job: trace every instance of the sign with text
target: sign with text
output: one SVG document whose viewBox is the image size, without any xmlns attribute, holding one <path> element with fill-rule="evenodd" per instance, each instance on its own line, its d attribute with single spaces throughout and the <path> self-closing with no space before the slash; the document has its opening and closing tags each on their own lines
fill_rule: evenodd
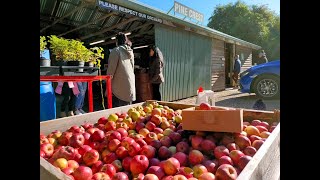
<svg viewBox="0 0 320 180">
<path fill-rule="evenodd" d="M 106 9 L 113 10 L 124 13 L 136 16 L 141 18 L 146 19 L 160 23 L 162 23 L 162 19 L 154 17 L 150 15 L 135 11 L 116 4 L 114 4 L 107 2 L 99 0 L 98 3 L 99 6 Z"/>
<path fill-rule="evenodd" d="M 204 19 L 204 15 L 203 14 L 196 11 L 190 8 L 175 1 L 174 2 L 174 12 L 177 13 L 181 14 L 185 16 L 198 21 L 202 23 Z"/>
</svg>

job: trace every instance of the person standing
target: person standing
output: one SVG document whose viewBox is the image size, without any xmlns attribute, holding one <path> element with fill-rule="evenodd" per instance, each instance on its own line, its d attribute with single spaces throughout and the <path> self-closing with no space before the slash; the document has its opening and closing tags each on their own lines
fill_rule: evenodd
<svg viewBox="0 0 320 180">
<path fill-rule="evenodd" d="M 117 107 L 132 104 L 132 101 L 136 100 L 135 80 L 134 69 L 134 56 L 133 51 L 130 46 L 131 42 L 123 32 L 119 32 L 116 37 L 116 47 L 112 49 L 112 50 L 109 56 L 108 62 L 107 75 L 111 75 L 112 77 L 111 81 L 112 85 L 112 97 L 113 107 Z M 107 91 L 106 94 L 107 97 Z"/>
<path fill-rule="evenodd" d="M 61 104 L 61 108 L 60 117 L 73 116 L 74 116 L 75 103 L 75 99 L 78 94 L 79 94 L 79 90 L 76 82 L 58 82 L 58 86 L 56 87 L 55 91 L 57 94 L 61 94 L 63 96 L 63 100 Z M 66 109 L 68 106 L 68 113 L 66 113 Z"/>
<path fill-rule="evenodd" d="M 234 66 L 233 71 L 233 75 L 232 77 L 235 83 L 235 84 L 234 88 L 238 88 L 238 83 L 239 75 L 241 68 L 241 62 L 239 56 L 240 55 L 236 55 Z"/>
<path fill-rule="evenodd" d="M 74 114 L 76 115 L 85 114 L 86 112 L 82 109 L 84 104 L 85 97 L 87 88 L 87 82 L 77 82 L 77 85 L 79 90 L 79 94 L 75 96 L 75 103 Z"/>
<path fill-rule="evenodd" d="M 156 100 L 161 101 L 160 84 L 164 82 L 163 70 L 164 64 L 164 60 L 163 55 L 159 48 L 157 46 L 153 45 L 149 46 L 150 51 L 149 52 L 150 59 L 149 62 L 149 71 L 148 71 L 150 82 L 152 85 L 153 99 Z"/>
<path fill-rule="evenodd" d="M 261 51 L 258 56 L 259 56 L 257 64 L 261 64 L 269 62 L 268 61 L 266 54 L 263 49 L 262 51 L 261 49 Z"/>
</svg>

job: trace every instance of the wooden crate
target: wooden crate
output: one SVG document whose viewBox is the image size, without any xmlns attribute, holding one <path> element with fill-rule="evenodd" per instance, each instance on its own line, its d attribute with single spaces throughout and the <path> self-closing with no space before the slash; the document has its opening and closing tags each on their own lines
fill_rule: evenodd
<svg viewBox="0 0 320 180">
<path fill-rule="evenodd" d="M 243 170 L 239 176 L 238 176 L 237 180 L 259 180 L 263 179 L 270 180 L 278 180 L 280 176 L 280 122 L 265 142 L 260 148 L 252 159 Z M 127 112 L 131 107 L 135 107 L 144 103 L 138 103 L 136 104 L 99 111 L 71 117 L 67 117 L 54 120 L 40 122 L 40 132 L 46 135 L 50 133 L 55 130 L 65 131 L 73 125 L 80 125 L 86 122 L 95 123 L 102 116 L 107 116 L 113 113 L 120 112 Z M 40 180 L 69 180 L 71 179 L 44 159 L 40 156 Z M 243 116 L 245 121 L 251 121 L 255 119 L 258 119 L 266 121 L 270 123 L 280 121 L 280 111 L 259 111 L 255 110 L 243 109 Z M 167 102 L 162 102 L 162 100 L 159 104 L 168 106 L 174 109 L 183 109 L 197 106 L 194 104 L 187 104 Z M 216 106 L 216 108 L 226 108 L 222 107 Z"/>
</svg>

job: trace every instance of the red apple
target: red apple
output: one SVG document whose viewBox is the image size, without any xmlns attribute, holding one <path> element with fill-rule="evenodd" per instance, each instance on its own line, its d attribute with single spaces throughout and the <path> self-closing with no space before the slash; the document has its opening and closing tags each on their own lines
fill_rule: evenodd
<svg viewBox="0 0 320 180">
<path fill-rule="evenodd" d="M 193 170 L 191 168 L 187 167 L 180 167 L 178 173 L 176 174 L 182 175 L 187 178 L 192 178 L 193 176 Z"/>
<path fill-rule="evenodd" d="M 116 122 L 112 121 L 108 121 L 105 125 L 105 130 L 108 131 L 116 130 Z"/>
<path fill-rule="evenodd" d="M 129 146 L 128 150 L 128 154 L 132 157 L 138 154 L 139 154 L 139 153 L 141 149 L 141 147 L 138 143 L 134 142 Z"/>
<path fill-rule="evenodd" d="M 172 141 L 170 137 L 166 136 L 165 136 L 161 138 L 160 141 L 162 145 L 163 146 L 170 147 L 172 143 Z"/>
<path fill-rule="evenodd" d="M 231 151 L 229 155 L 235 165 L 238 165 L 239 159 L 243 156 L 245 155 L 242 151 L 238 150 L 235 150 Z"/>
<path fill-rule="evenodd" d="M 105 136 L 105 135 L 104 131 L 100 130 L 96 130 L 90 137 L 90 140 L 93 142 L 102 142 L 104 140 Z"/>
<path fill-rule="evenodd" d="M 113 140 L 109 141 L 108 146 L 109 150 L 113 152 L 117 150 L 118 146 L 119 147 L 121 143 L 118 139 L 111 139 Z"/>
<path fill-rule="evenodd" d="M 271 132 L 277 127 L 273 125 L 271 126 L 270 127 L 269 132 L 273 133 Z"/>
<path fill-rule="evenodd" d="M 240 150 L 240 148 L 237 144 L 233 143 L 231 143 L 226 146 L 230 152 L 233 150 Z"/>
<path fill-rule="evenodd" d="M 91 135 L 96 131 L 100 129 L 97 129 L 99 128 L 93 127 L 86 130 L 86 132 L 87 132 Z"/>
<path fill-rule="evenodd" d="M 264 142 L 263 140 L 255 140 L 254 142 L 253 140 L 252 146 L 258 151 L 260 147 L 261 147 Z"/>
<path fill-rule="evenodd" d="M 233 166 L 234 164 L 232 160 L 229 156 L 223 156 L 219 158 L 218 162 L 219 166 L 223 164 L 229 164 Z"/>
<path fill-rule="evenodd" d="M 178 153 L 175 153 L 172 157 L 176 158 L 179 162 L 181 166 L 187 166 L 188 164 L 188 157 L 185 153 L 181 152 L 176 152 Z"/>
<path fill-rule="evenodd" d="M 188 180 L 184 175 L 178 174 L 176 175 L 174 175 L 172 180 Z"/>
<path fill-rule="evenodd" d="M 178 171 L 180 167 L 180 165 L 179 161 L 175 158 L 172 157 L 164 161 L 164 165 L 163 163 L 164 167 L 163 168 L 165 173 L 167 174 L 165 175 L 175 175 Z"/>
<path fill-rule="evenodd" d="M 75 171 L 71 168 L 68 167 L 61 170 L 61 171 L 67 175 L 69 175 L 73 173 Z"/>
<path fill-rule="evenodd" d="M 103 172 L 107 174 L 111 179 L 116 173 L 116 168 L 111 164 L 105 164 L 101 167 L 100 172 Z"/>
<path fill-rule="evenodd" d="M 108 140 L 111 141 L 112 139 L 116 139 L 121 140 L 122 136 L 121 135 L 118 131 L 114 131 L 109 135 Z"/>
<path fill-rule="evenodd" d="M 91 134 L 87 132 L 86 132 L 82 134 L 84 138 L 84 145 L 88 145 L 90 141 L 90 138 Z"/>
<path fill-rule="evenodd" d="M 214 150 L 216 146 L 214 142 L 210 140 L 205 139 L 205 140 L 202 141 L 200 145 L 202 150 L 205 152 L 210 152 Z"/>
<path fill-rule="evenodd" d="M 143 141 L 143 138 L 139 138 L 134 141 L 140 145 L 140 147 L 144 147 L 142 146 L 147 145 L 147 143 L 144 139 Z"/>
<path fill-rule="evenodd" d="M 40 150 L 40 157 L 43 157 L 43 159 L 46 155 L 44 151 Z"/>
<path fill-rule="evenodd" d="M 159 178 L 154 174 L 147 174 L 145 175 L 143 180 L 159 180 Z"/>
<path fill-rule="evenodd" d="M 49 143 L 49 142 L 48 138 L 44 136 L 45 137 L 40 138 L 40 146 L 42 144 Z"/>
<path fill-rule="evenodd" d="M 48 143 L 43 143 L 45 144 L 41 144 L 40 147 L 40 151 L 42 151 L 45 155 L 45 157 L 50 157 L 52 156 L 54 152 L 54 148 L 52 144 Z"/>
<path fill-rule="evenodd" d="M 161 179 L 163 180 L 173 180 L 173 177 L 175 176 L 168 175 L 170 176 L 166 176 Z"/>
<path fill-rule="evenodd" d="M 202 153 L 198 150 L 194 150 L 190 151 L 188 159 L 190 164 L 193 165 L 201 164 L 204 159 L 204 157 Z"/>
<path fill-rule="evenodd" d="M 263 139 L 259 136 L 255 135 L 251 135 L 249 138 L 251 142 L 254 142 L 255 140 L 259 140 Z"/>
<path fill-rule="evenodd" d="M 129 137 L 126 137 L 122 140 L 121 145 L 121 146 L 126 147 L 124 148 L 128 149 L 130 145 L 134 142 L 135 142 L 134 139 L 133 139 Z"/>
<path fill-rule="evenodd" d="M 127 148 L 126 150 L 125 147 L 121 146 L 117 148 L 116 152 L 115 152 L 118 158 L 123 159 L 129 155 L 128 152 Z"/>
<path fill-rule="evenodd" d="M 81 125 L 85 130 L 89 130 L 88 129 L 93 127 L 93 124 L 86 122 L 85 123 Z"/>
<path fill-rule="evenodd" d="M 89 145 L 82 145 L 80 148 L 79 146 L 78 153 L 83 156 L 85 152 L 86 152 L 92 149 Z"/>
<path fill-rule="evenodd" d="M 160 164 L 160 160 L 157 158 L 153 158 L 149 159 L 149 165 L 152 166 L 158 166 Z"/>
<path fill-rule="evenodd" d="M 217 146 L 214 150 L 214 155 L 216 159 L 219 159 L 223 156 L 228 156 L 230 152 L 229 151 L 225 146 Z"/>
<path fill-rule="evenodd" d="M 127 130 L 125 131 L 129 130 L 129 127 L 126 123 L 122 122 L 120 123 L 116 123 L 116 127 L 117 129 L 121 128 Z M 119 119 L 118 118 L 118 120 L 119 120 Z"/>
<path fill-rule="evenodd" d="M 189 146 L 187 142 L 182 141 L 180 142 L 176 145 L 176 149 L 178 153 L 179 152 L 188 153 L 189 151 Z"/>
<path fill-rule="evenodd" d="M 105 117 L 100 117 L 102 118 L 99 118 L 97 123 L 100 124 L 101 124 L 105 125 L 108 121 L 109 120 Z"/>
<path fill-rule="evenodd" d="M 92 176 L 93 176 L 91 168 L 84 166 L 80 166 L 74 171 L 73 175 L 75 179 L 76 180 L 91 180 Z"/>
<path fill-rule="evenodd" d="M 251 144 L 251 142 L 249 138 L 245 136 L 241 135 L 240 135 L 235 138 L 235 142 L 240 148 L 240 150 L 242 150 L 248 146 L 252 145 Z"/>
<path fill-rule="evenodd" d="M 120 133 L 122 138 L 129 136 L 128 135 L 128 133 L 126 129 L 122 128 L 119 128 L 116 130 Z"/>
<path fill-rule="evenodd" d="M 259 130 L 260 133 L 267 131 L 265 132 L 268 132 L 268 129 L 267 128 L 263 126 L 257 125 L 258 126 L 254 126 Z"/>
<path fill-rule="evenodd" d="M 73 147 L 69 146 L 62 146 L 61 148 L 52 155 L 52 157 L 56 159 L 59 158 L 64 158 L 68 160 L 74 159 L 76 152 L 75 154 L 75 149 Z"/>
<path fill-rule="evenodd" d="M 91 166 L 92 172 L 94 174 L 100 171 L 101 167 L 103 166 L 103 162 L 99 160 L 100 161 L 98 161 Z"/>
<path fill-rule="evenodd" d="M 162 117 L 159 115 L 152 115 L 151 119 L 149 120 L 152 122 L 157 126 L 159 126 L 160 125 L 162 121 Z"/>
<path fill-rule="evenodd" d="M 156 151 L 157 150 L 153 147 L 149 145 L 146 145 L 142 147 L 140 153 L 140 155 L 144 155 L 149 159 L 153 158 L 154 156 L 155 158 Z"/>
<path fill-rule="evenodd" d="M 202 174 L 208 172 L 205 166 L 201 164 L 198 164 L 194 166 L 193 169 L 193 175 L 195 178 L 199 178 Z"/>
<path fill-rule="evenodd" d="M 90 150 L 84 153 L 83 158 L 84 163 L 88 166 L 90 166 L 97 162 L 99 159 L 99 152 L 97 150 L 93 149 Z"/>
<path fill-rule="evenodd" d="M 119 172 L 123 170 L 122 164 L 120 160 L 115 160 L 111 163 L 115 168 L 117 173 L 118 172 Z"/>
<path fill-rule="evenodd" d="M 153 132 L 149 132 L 146 136 L 145 138 L 145 142 L 148 144 L 150 144 L 150 142 L 154 140 L 158 140 L 157 134 Z"/>
<path fill-rule="evenodd" d="M 252 120 L 251 124 L 252 126 L 256 126 L 262 122 L 259 120 Z M 249 125 L 250 125 L 250 124 L 249 123 Z"/>
<path fill-rule="evenodd" d="M 75 133 L 77 134 L 73 134 L 70 138 L 69 141 L 69 145 L 75 148 L 82 147 L 80 146 L 84 145 L 85 140 L 83 135 L 79 133 Z"/>
<path fill-rule="evenodd" d="M 211 108 L 210 104 L 206 103 L 201 103 L 199 106 L 199 110 L 211 110 Z"/>
<path fill-rule="evenodd" d="M 203 137 L 199 136 L 195 135 L 197 136 L 192 136 L 191 141 L 192 148 L 197 150 L 201 150 L 201 142 L 203 141 Z"/>
<path fill-rule="evenodd" d="M 160 141 L 158 140 L 155 140 L 151 141 L 149 145 L 150 145 L 156 148 L 157 149 L 159 149 L 162 145 Z"/>
<path fill-rule="evenodd" d="M 162 160 L 170 158 L 172 156 L 172 152 L 165 146 L 161 146 L 158 151 L 158 158 Z"/>
<path fill-rule="evenodd" d="M 73 172 L 74 170 L 75 172 L 75 168 L 76 170 L 79 166 L 79 163 L 77 161 L 73 160 L 69 160 L 67 161 L 68 163 L 68 168 L 71 168 Z"/>
<path fill-rule="evenodd" d="M 90 141 L 88 145 L 93 149 L 97 150 L 100 149 L 100 143 L 98 142 L 94 142 Z"/>
<path fill-rule="evenodd" d="M 69 140 L 71 137 L 73 133 L 71 132 L 65 131 L 67 132 L 63 132 L 62 134 L 58 139 L 58 143 L 63 146 L 67 146 L 69 144 Z"/>
<path fill-rule="evenodd" d="M 215 180 L 216 179 L 214 174 L 209 172 L 207 172 L 203 173 L 203 174 L 199 176 L 198 180 Z"/>
<path fill-rule="evenodd" d="M 72 126 L 66 131 L 74 133 L 76 129 L 79 129 L 79 126 L 75 125 Z"/>
<path fill-rule="evenodd" d="M 249 162 L 252 158 L 251 156 L 245 155 L 246 156 L 242 156 L 239 160 L 238 166 L 240 170 L 243 170 L 245 167 Z"/>
<path fill-rule="evenodd" d="M 111 178 L 109 177 L 110 176 L 103 172 L 98 172 L 93 175 L 91 180 L 111 180 Z"/>
<path fill-rule="evenodd" d="M 243 151 L 244 154 L 252 157 L 254 156 L 257 150 L 255 150 L 257 149 L 251 146 L 247 146 Z"/>
<path fill-rule="evenodd" d="M 209 160 L 207 160 L 203 162 L 203 165 L 207 168 L 208 172 L 215 173 L 218 167 L 218 163 L 219 164 L 217 161 L 219 160 L 213 160 L 215 161 Z"/>
<path fill-rule="evenodd" d="M 118 158 L 114 152 L 110 152 L 110 153 L 106 155 L 103 159 L 103 162 L 107 163 L 105 164 L 110 164 L 115 160 L 119 159 Z"/>
<path fill-rule="evenodd" d="M 142 122 L 137 122 L 135 128 L 135 129 L 138 133 L 141 129 L 145 128 L 145 124 Z"/>
<path fill-rule="evenodd" d="M 157 126 L 152 122 L 150 121 L 145 124 L 145 128 L 147 128 L 150 132 L 154 131 L 154 130 Z"/>
<path fill-rule="evenodd" d="M 237 176 L 238 176 L 235 168 L 232 166 L 228 164 L 224 164 L 220 166 L 219 166 L 217 170 L 215 175 L 216 179 L 223 180 L 236 180 Z"/>
<path fill-rule="evenodd" d="M 269 125 L 270 126 L 268 122 L 264 121 L 263 121 L 258 124 L 256 125 L 259 126 L 263 126 L 268 129 L 269 129 Z"/>
<path fill-rule="evenodd" d="M 153 174 L 157 176 L 159 180 L 160 179 L 161 180 L 165 175 L 165 173 L 163 169 L 161 167 L 157 166 L 150 166 L 146 173 L 147 174 Z"/>
<path fill-rule="evenodd" d="M 127 174 L 123 172 L 118 172 L 113 176 L 112 180 L 129 180 L 129 178 Z"/>
<path fill-rule="evenodd" d="M 178 133 L 177 132 L 173 132 L 169 134 L 169 136 L 172 140 L 174 145 L 175 145 L 181 141 L 182 140 L 182 136 Z"/>
<path fill-rule="evenodd" d="M 122 167 L 125 169 L 123 170 L 130 171 L 130 166 L 132 159 L 132 157 L 128 156 L 129 157 L 125 157 L 122 161 Z"/>
<path fill-rule="evenodd" d="M 77 153 L 75 153 L 75 155 L 73 159 L 74 160 L 79 163 L 83 163 L 82 162 L 83 159 L 81 154 Z"/>
<path fill-rule="evenodd" d="M 155 127 L 153 131 L 154 132 L 157 134 L 162 134 L 163 133 L 163 129 L 156 127 Z"/>
<path fill-rule="evenodd" d="M 149 165 L 149 161 L 147 157 L 143 155 L 137 155 L 133 157 L 130 165 L 130 171 L 134 174 L 144 173 L 147 169 Z"/>
<path fill-rule="evenodd" d="M 132 176 L 134 177 L 133 180 L 144 180 L 144 174 L 142 173 L 140 173 L 137 175 Z"/>
</svg>

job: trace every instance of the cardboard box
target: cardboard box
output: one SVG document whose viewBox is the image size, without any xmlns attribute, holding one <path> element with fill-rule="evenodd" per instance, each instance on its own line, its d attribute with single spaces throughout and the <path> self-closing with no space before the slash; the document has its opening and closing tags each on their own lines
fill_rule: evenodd
<svg viewBox="0 0 320 180">
<path fill-rule="evenodd" d="M 222 110 L 224 109 L 206 110 L 200 110 L 199 111 L 197 107 L 191 107 L 193 108 L 189 108 L 182 110 L 182 114 L 183 130 L 205 131 L 222 132 L 234 132 L 239 133 L 242 131 L 243 121 L 243 110 L 241 109 L 230 109 Z"/>
</svg>

